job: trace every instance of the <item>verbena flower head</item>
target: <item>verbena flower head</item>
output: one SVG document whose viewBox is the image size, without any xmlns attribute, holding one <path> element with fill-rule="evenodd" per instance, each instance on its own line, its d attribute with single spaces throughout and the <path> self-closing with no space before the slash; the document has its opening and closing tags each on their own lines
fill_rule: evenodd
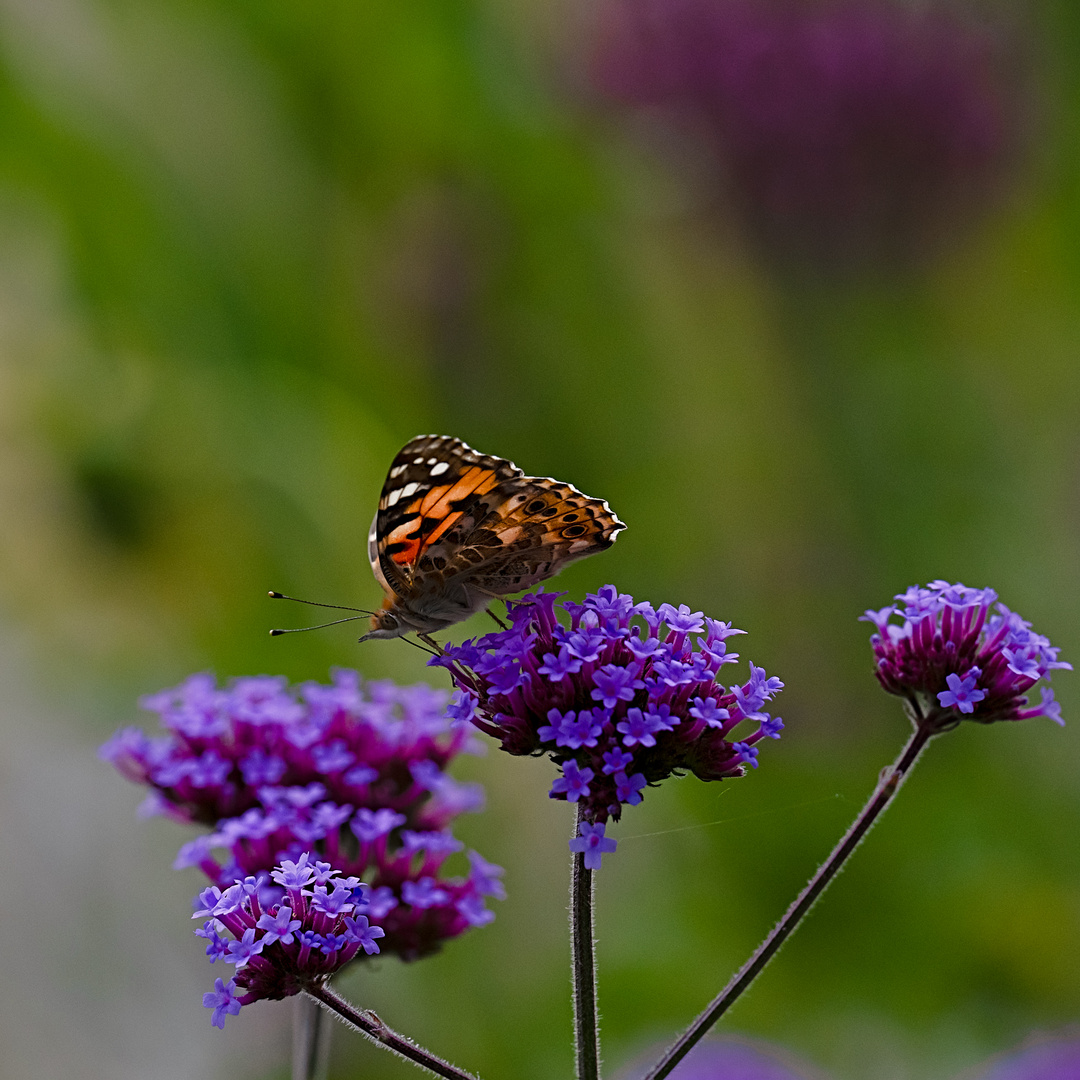
<svg viewBox="0 0 1080 1080">
<path fill-rule="evenodd" d="M 640 804 L 645 788 L 681 770 L 707 781 L 739 776 L 756 766 L 760 739 L 779 738 L 783 723 L 763 709 L 784 685 L 751 663 L 749 680 L 726 687 L 716 680 L 722 666 L 738 663 L 738 654 L 728 652 L 728 638 L 744 632 L 683 606 L 641 604 L 607 585 L 581 603 L 555 603 L 561 594 L 537 592 L 509 607 L 512 628 L 447 648 L 443 656 L 430 662 L 449 668 L 458 690 L 449 712 L 459 721 L 468 721 L 500 741 L 502 749 L 514 755 L 548 754 L 562 769 L 549 795 L 583 805 L 587 822 L 597 826 L 620 818 L 624 806 Z M 598 866 L 600 853 L 614 847 L 601 828 L 583 832 L 575 842 Z"/>
<path fill-rule="evenodd" d="M 437 949 L 443 941 L 495 918 L 485 905 L 486 896 L 502 898 L 501 870 L 471 851 L 467 876 L 447 876 L 443 863 L 463 847 L 448 827 L 457 814 L 482 806 L 482 789 L 455 781 L 444 771 L 454 757 L 470 747 L 470 731 L 445 717 L 447 694 L 424 686 L 400 687 L 388 682 L 362 683 L 357 672 L 338 670 L 329 686 L 309 682 L 292 689 L 283 678 L 245 678 L 219 689 L 210 675 L 195 675 L 180 686 L 145 699 L 144 706 L 160 714 L 167 735 L 153 739 L 135 727 L 122 730 L 100 750 L 125 776 L 152 787 L 149 808 L 188 822 L 211 825 L 214 831 L 181 847 L 175 866 L 199 866 L 217 887 L 226 889 L 239 879 L 256 878 L 264 906 L 277 900 L 269 872 L 285 860 L 296 861 L 304 853 L 370 885 L 369 913 L 385 929 L 384 950 L 410 960 Z"/>
<path fill-rule="evenodd" d="M 206 953 L 212 963 L 220 959 L 236 968 L 235 976 L 227 982 L 217 978 L 214 991 L 204 994 L 203 1005 L 214 1010 L 211 1023 L 223 1028 L 225 1015 L 236 1015 L 242 1006 L 264 999 L 281 999 L 324 981 L 362 952 L 367 955 L 379 953 L 378 939 L 385 937 L 382 927 L 369 923 L 367 889 L 357 877 L 346 877 L 305 851 L 296 861 L 284 860 L 271 874 L 277 898 L 268 902 L 256 879 L 237 880 L 224 891 L 210 886 L 199 896 L 194 917 L 206 920 L 195 933 L 207 941 Z"/>
<path fill-rule="evenodd" d="M 600 7 L 594 72 L 602 89 L 616 101 L 679 120 L 678 132 L 698 134 L 716 159 L 703 173 L 713 178 L 715 189 L 729 188 L 753 232 L 774 249 L 811 256 L 818 262 L 915 261 L 995 196 L 1020 139 L 1023 93 L 1009 61 L 1006 30 L 994 30 L 990 20 L 967 19 L 957 3 L 908 4 L 892 0 L 610 0 Z"/>
<path fill-rule="evenodd" d="M 870 640 L 877 660 L 876 675 L 884 690 L 906 698 L 921 719 L 942 731 L 966 719 L 983 723 L 1045 716 L 1061 724 L 1060 708 L 1050 687 L 1040 686 L 1041 702 L 1030 706 L 1027 694 L 1036 684 L 1049 679 L 1053 668 L 1071 669 L 1071 664 L 1057 660 L 1059 651 L 1048 639 L 1031 631 L 1031 624 L 998 602 L 996 592 L 937 580 L 924 587 L 914 586 L 895 598 L 897 602 L 878 611 L 867 611 L 861 618 L 877 627 Z"/>
</svg>

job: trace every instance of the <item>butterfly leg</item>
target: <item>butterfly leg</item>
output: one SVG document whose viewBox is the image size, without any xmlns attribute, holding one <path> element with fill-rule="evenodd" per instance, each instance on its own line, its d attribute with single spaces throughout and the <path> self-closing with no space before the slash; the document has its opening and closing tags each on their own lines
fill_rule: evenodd
<svg viewBox="0 0 1080 1080">
<path fill-rule="evenodd" d="M 471 589 L 477 593 L 488 596 L 493 600 L 499 601 L 504 599 L 502 595 L 472 583 Z M 488 615 L 504 630 L 508 630 L 509 626 L 489 607 L 486 609 Z"/>
<path fill-rule="evenodd" d="M 444 651 L 442 647 L 427 634 L 420 633 L 416 634 L 419 640 L 431 648 L 435 653 L 435 654 L 440 656 L 444 655 Z"/>
</svg>

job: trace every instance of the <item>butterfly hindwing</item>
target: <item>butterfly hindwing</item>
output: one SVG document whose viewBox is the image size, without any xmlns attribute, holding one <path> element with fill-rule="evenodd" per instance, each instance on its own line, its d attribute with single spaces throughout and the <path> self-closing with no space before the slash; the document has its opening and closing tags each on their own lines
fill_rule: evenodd
<svg viewBox="0 0 1080 1080">
<path fill-rule="evenodd" d="M 470 565 L 475 584 L 485 590 L 501 595 L 527 588 L 555 574 L 570 562 L 610 547 L 622 525 L 602 500 L 589 498 L 570 485 L 547 478 L 523 478 L 500 488 L 502 498 L 472 533 L 463 539 L 457 558 Z"/>
</svg>

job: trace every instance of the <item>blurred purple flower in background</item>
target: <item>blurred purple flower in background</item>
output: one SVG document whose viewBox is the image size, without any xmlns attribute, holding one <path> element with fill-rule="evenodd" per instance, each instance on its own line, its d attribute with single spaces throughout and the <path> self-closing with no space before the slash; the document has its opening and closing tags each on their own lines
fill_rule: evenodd
<svg viewBox="0 0 1080 1080">
<path fill-rule="evenodd" d="M 796 1060 L 780 1048 L 758 1040 L 725 1037 L 704 1040 L 692 1049 L 670 1074 L 676 1080 L 821 1080 L 822 1074 Z M 644 1076 L 648 1068 L 634 1067 L 625 1074 L 627 1078 Z"/>
<path fill-rule="evenodd" d="M 1080 1038 L 1075 1033 L 1072 1037 L 1052 1038 L 1037 1041 L 1019 1050 L 1011 1052 L 998 1059 L 984 1072 L 978 1073 L 974 1080 L 1077 1080 L 1080 1076 Z"/>
<path fill-rule="evenodd" d="M 674 1080 L 825 1080 L 822 1072 L 788 1054 L 781 1048 L 755 1039 L 704 1039 L 670 1072 Z M 1044 1038 L 997 1058 L 988 1067 L 963 1073 L 965 1080 L 1080 1080 L 1080 1037 Z M 635 1067 L 626 1072 L 625 1077 L 637 1077 L 646 1075 L 647 1067 Z"/>
<path fill-rule="evenodd" d="M 661 113 L 688 135 L 693 131 L 715 160 L 708 183 L 727 192 L 744 214 L 753 233 L 775 251 L 809 258 L 819 265 L 907 264 L 923 258 L 997 194 L 1020 143 L 1025 95 L 1017 71 L 1016 27 L 994 27 L 941 2 L 918 6 L 878 0 L 819 3 L 790 0 L 607 0 L 597 18 L 592 77 L 604 95 L 624 105 Z"/>
<path fill-rule="evenodd" d="M 670 1074 L 673 1080 L 825 1080 L 824 1074 L 808 1064 L 799 1061 L 780 1048 L 761 1041 L 738 1038 L 724 1038 L 700 1042 Z M 963 1074 L 966 1080 L 1078 1080 L 1080 1076 L 1080 1039 L 1074 1036 L 1041 1040 L 997 1059 L 986 1068 Z M 648 1066 L 631 1068 L 625 1075 L 629 1077 L 644 1076 Z"/>
<path fill-rule="evenodd" d="M 194 675 L 178 687 L 144 698 L 143 706 L 158 713 L 167 734 L 154 738 L 133 727 L 120 730 L 99 752 L 128 778 L 151 787 L 146 809 L 214 829 L 181 847 L 175 867 L 199 866 L 217 888 L 226 890 L 239 880 L 254 878 L 267 902 L 277 902 L 268 877 L 282 860 L 299 860 L 305 853 L 368 886 L 365 912 L 385 930 L 382 949 L 409 961 L 438 949 L 442 942 L 493 919 L 484 898 L 504 896 L 499 869 L 470 851 L 468 876 L 445 876 L 443 863 L 463 846 L 451 833 L 450 822 L 462 812 L 481 808 L 484 796 L 479 786 L 459 784 L 443 771 L 454 757 L 470 747 L 471 732 L 446 717 L 447 694 L 424 685 L 403 688 L 388 682 L 362 682 L 356 671 L 336 670 L 330 686 L 309 682 L 294 688 L 280 677 L 242 678 L 220 689 L 211 675 Z"/>
</svg>

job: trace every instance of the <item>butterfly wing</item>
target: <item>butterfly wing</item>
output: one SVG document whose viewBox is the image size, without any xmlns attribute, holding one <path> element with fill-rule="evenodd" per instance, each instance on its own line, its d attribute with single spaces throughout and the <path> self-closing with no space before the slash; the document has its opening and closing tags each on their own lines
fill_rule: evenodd
<svg viewBox="0 0 1080 1080">
<path fill-rule="evenodd" d="M 368 542 L 374 573 L 388 591 L 403 596 L 449 590 L 464 584 L 476 586 L 481 592 L 502 595 L 522 590 L 558 572 L 565 564 L 609 547 L 623 525 L 602 500 L 589 498 L 570 485 L 547 478 L 529 478 L 509 460 L 479 453 L 457 438 L 423 435 L 410 441 L 392 462 Z"/>
<path fill-rule="evenodd" d="M 382 567 L 378 541 L 378 510 L 369 528 L 368 543 L 368 558 L 374 577 L 387 595 L 393 595 L 395 591 L 390 585 Z"/>
<path fill-rule="evenodd" d="M 489 495 L 505 482 L 521 478 L 524 474 L 510 461 L 478 453 L 462 441 L 451 436 L 419 436 L 406 444 L 391 463 L 369 539 L 369 554 L 375 574 L 386 589 L 404 597 L 415 590 L 418 578 L 425 574 L 442 573 L 450 569 L 454 551 L 490 511 Z"/>
<path fill-rule="evenodd" d="M 603 500 L 590 498 L 568 484 L 548 478 L 524 477 L 501 486 L 488 514 L 469 535 L 463 538 L 456 558 L 475 586 L 486 592 L 502 595 L 518 592 L 558 573 L 568 563 L 611 547 L 623 525 Z"/>
</svg>

